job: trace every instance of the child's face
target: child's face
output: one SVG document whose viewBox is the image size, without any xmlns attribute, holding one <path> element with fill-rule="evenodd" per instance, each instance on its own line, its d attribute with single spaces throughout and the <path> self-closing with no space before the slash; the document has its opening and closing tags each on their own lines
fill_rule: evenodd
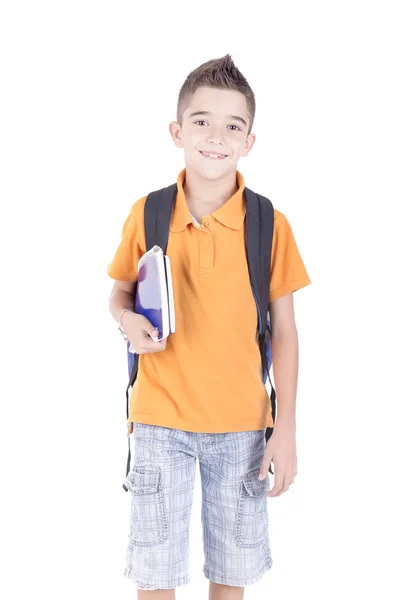
<svg viewBox="0 0 400 600">
<path fill-rule="evenodd" d="M 249 128 L 249 116 L 245 96 L 239 92 L 230 90 L 222 90 L 206 87 L 198 88 L 192 97 L 182 116 L 182 127 L 176 122 L 170 123 L 170 132 L 176 146 L 184 149 L 186 167 L 192 168 L 206 178 L 216 179 L 236 169 L 237 164 L 241 156 L 246 156 L 255 142 L 255 134 L 246 135 Z M 201 153 L 206 152 L 224 154 L 225 158 L 210 158 Z M 202 112 L 208 114 L 192 114 Z"/>
</svg>

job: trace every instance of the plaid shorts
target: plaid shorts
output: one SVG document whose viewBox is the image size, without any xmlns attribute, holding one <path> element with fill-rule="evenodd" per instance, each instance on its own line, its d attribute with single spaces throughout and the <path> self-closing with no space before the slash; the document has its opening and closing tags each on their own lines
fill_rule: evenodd
<svg viewBox="0 0 400 600">
<path fill-rule="evenodd" d="M 204 562 L 203 571 L 206 578 L 216 583 L 241 587 L 257 582 L 272 565 L 268 528 L 267 493 L 270 488 L 269 473 L 263 481 L 257 480 L 265 448 L 265 430 L 218 433 L 200 433 L 135 422 L 133 434 L 134 439 L 133 464 L 125 482 L 131 497 L 130 525 L 124 575 L 134 581 L 139 589 L 169 589 L 184 585 L 192 579 L 188 570 L 189 530 L 197 457 L 199 461 L 202 491 L 202 514 Z"/>
</svg>

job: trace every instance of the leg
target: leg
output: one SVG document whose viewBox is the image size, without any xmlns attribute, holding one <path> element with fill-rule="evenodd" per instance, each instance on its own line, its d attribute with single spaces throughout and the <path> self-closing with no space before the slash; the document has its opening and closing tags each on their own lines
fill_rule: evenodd
<svg viewBox="0 0 400 600">
<path fill-rule="evenodd" d="M 218 584 L 210 581 L 209 588 L 209 600 L 243 600 L 244 594 L 244 587 L 237 587 L 228 585 Z"/>
<path fill-rule="evenodd" d="M 202 489 L 202 511 L 203 537 L 205 561 L 203 571 L 206 578 L 222 587 L 210 586 L 210 591 L 215 597 L 240 598 L 241 588 L 256 582 L 272 567 L 268 530 L 267 494 L 269 487 L 269 477 L 259 482 L 258 475 L 265 448 L 265 430 L 252 430 L 248 431 L 210 434 L 204 442 L 199 458 Z M 224 592 L 224 586 L 230 586 L 236 589 Z"/>
<path fill-rule="evenodd" d="M 146 590 L 138 589 L 137 600 L 175 600 L 175 589 L 164 590 L 166 589 L 154 590 Z"/>
<path fill-rule="evenodd" d="M 131 507 L 129 541 L 126 556 L 126 566 L 124 574 L 136 583 L 140 600 L 173 600 L 175 588 L 189 583 L 190 577 L 188 572 L 189 548 L 189 528 L 195 476 L 196 458 L 190 446 L 190 440 L 183 431 L 140 423 L 136 423 L 134 430 L 134 463 L 124 482 L 131 493 Z"/>
</svg>

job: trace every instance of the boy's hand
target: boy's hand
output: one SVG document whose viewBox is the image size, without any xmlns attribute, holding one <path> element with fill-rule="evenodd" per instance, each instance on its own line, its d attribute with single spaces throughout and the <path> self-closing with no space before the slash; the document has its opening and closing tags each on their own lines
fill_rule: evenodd
<svg viewBox="0 0 400 600">
<path fill-rule="evenodd" d="M 154 341 L 150 338 L 157 338 L 159 334 L 158 329 L 154 327 L 148 319 L 143 315 L 131 312 L 128 312 L 123 315 L 124 322 L 123 326 L 129 341 L 137 354 L 145 354 L 164 351 L 166 347 L 166 339 L 159 341 Z"/>
<path fill-rule="evenodd" d="M 271 460 L 273 460 L 275 471 L 274 487 L 267 493 L 267 497 L 279 496 L 285 492 L 293 482 L 297 472 L 297 461 L 295 431 L 295 425 L 282 423 L 274 425 L 274 430 L 268 441 L 263 460 L 260 468 L 261 480 L 267 476 Z"/>
</svg>

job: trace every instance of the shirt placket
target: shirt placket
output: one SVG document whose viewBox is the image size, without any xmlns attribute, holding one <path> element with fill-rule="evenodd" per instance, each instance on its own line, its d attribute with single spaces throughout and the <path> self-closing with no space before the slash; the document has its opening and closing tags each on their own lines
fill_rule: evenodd
<svg viewBox="0 0 400 600">
<path fill-rule="evenodd" d="M 200 279 L 207 279 L 213 277 L 213 250 L 212 227 L 212 221 L 211 216 L 207 215 L 203 217 L 201 226 L 198 228 L 199 236 L 199 275 Z"/>
</svg>

